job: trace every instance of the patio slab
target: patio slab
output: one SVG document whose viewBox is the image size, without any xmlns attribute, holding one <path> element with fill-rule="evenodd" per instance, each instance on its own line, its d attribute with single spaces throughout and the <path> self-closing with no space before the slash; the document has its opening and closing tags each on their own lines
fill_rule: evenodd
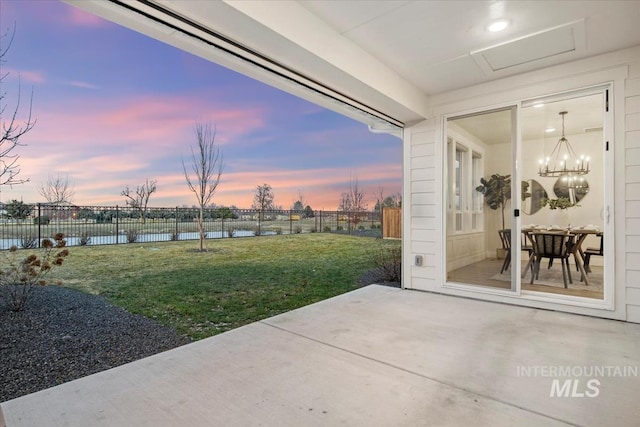
<svg viewBox="0 0 640 427">
<path fill-rule="evenodd" d="M 362 425 L 370 426 L 463 425 L 637 425 L 640 414 L 636 399 L 640 394 L 640 377 L 607 374 L 593 379 L 588 367 L 640 367 L 640 325 L 371 285 L 360 290 L 293 311 L 198 342 L 1 404 L 7 426 L 202 426 L 215 425 L 236 426 L 259 425 L 267 426 Z M 553 368 L 566 367 L 583 371 L 568 379 L 578 381 L 576 390 L 565 394 L 596 393 L 595 397 L 549 397 L 553 381 L 564 377 L 543 375 Z M 589 390 L 585 383 L 596 378 L 600 384 Z"/>
</svg>

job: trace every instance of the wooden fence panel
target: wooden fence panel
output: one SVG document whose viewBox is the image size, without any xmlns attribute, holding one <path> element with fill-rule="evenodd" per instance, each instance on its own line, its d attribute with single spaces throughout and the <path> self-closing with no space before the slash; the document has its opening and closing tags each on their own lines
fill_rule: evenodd
<svg viewBox="0 0 640 427">
<path fill-rule="evenodd" d="M 400 239 L 402 236 L 401 232 L 402 228 L 402 212 L 401 208 L 397 207 L 383 207 L 383 238 L 389 238 Z"/>
</svg>

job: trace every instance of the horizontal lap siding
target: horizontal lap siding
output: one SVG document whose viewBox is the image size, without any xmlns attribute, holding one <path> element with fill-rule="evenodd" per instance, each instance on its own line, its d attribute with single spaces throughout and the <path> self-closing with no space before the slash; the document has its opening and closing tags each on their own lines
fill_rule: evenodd
<svg viewBox="0 0 640 427">
<path fill-rule="evenodd" d="M 411 265 L 411 283 L 410 287 L 424 290 L 433 289 L 437 278 L 441 260 L 438 254 L 438 246 L 437 242 L 439 238 L 438 223 L 438 216 L 439 203 L 437 202 L 438 194 L 436 187 L 436 132 L 431 122 L 427 122 L 419 125 L 412 129 L 410 156 L 410 190 L 411 202 L 410 206 L 411 224 L 410 260 L 413 261 L 414 255 L 421 255 L 425 258 L 422 266 Z"/>
<path fill-rule="evenodd" d="M 626 199 L 625 206 L 626 215 L 625 224 L 625 246 L 626 250 L 625 259 L 626 268 L 625 275 L 627 320 L 640 323 L 640 62 L 631 63 L 629 77 L 626 81 L 625 90 L 625 140 L 626 144 L 625 151 L 625 195 Z"/>
</svg>

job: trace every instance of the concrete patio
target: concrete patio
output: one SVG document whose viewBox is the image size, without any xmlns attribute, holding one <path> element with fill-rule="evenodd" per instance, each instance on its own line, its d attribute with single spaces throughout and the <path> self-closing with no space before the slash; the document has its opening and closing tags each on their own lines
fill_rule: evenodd
<svg viewBox="0 0 640 427">
<path fill-rule="evenodd" d="M 344 425 L 383 426 L 452 425 L 530 426 L 535 425 L 588 425 L 637 426 L 640 419 L 640 377 L 636 376 L 640 365 L 640 325 L 379 286 L 371 286 L 110 370 L 1 404 L 7 426 L 228 426 L 271 425 L 275 426 Z M 573 379 L 571 394 L 567 388 L 562 397 L 550 397 L 553 381 Z M 621 368 L 601 376 L 588 372 L 592 366 Z M 568 367 L 574 370 L 570 377 L 553 376 L 553 369 Z M 586 382 L 595 378 L 599 384 L 590 389 Z"/>
</svg>

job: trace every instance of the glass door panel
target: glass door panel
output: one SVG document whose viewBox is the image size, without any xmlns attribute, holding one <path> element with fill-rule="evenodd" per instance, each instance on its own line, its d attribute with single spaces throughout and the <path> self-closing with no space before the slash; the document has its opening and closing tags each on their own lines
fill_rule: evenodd
<svg viewBox="0 0 640 427">
<path fill-rule="evenodd" d="M 604 90 L 596 93 L 576 95 L 552 102 L 532 101 L 523 105 L 521 118 L 522 164 L 523 193 L 525 197 L 521 222 L 524 231 L 529 229 L 538 262 L 533 263 L 533 275 L 530 267 L 522 280 L 522 289 L 534 291 L 600 299 L 604 297 L 603 281 L 604 276 L 603 249 L 605 199 L 604 140 L 603 130 L 605 101 Z M 548 237 L 554 234 L 567 234 L 565 246 L 557 248 L 545 247 L 558 237 Z"/>
<path fill-rule="evenodd" d="M 512 275 L 512 260 L 516 260 L 514 253 L 519 245 L 516 224 L 512 217 L 514 207 L 510 201 L 516 192 L 511 185 L 513 163 L 513 151 L 516 139 L 515 126 L 515 107 L 467 116 L 451 118 L 447 122 L 446 173 L 446 250 L 447 282 L 468 284 L 499 289 L 515 290 L 519 271 Z"/>
</svg>

